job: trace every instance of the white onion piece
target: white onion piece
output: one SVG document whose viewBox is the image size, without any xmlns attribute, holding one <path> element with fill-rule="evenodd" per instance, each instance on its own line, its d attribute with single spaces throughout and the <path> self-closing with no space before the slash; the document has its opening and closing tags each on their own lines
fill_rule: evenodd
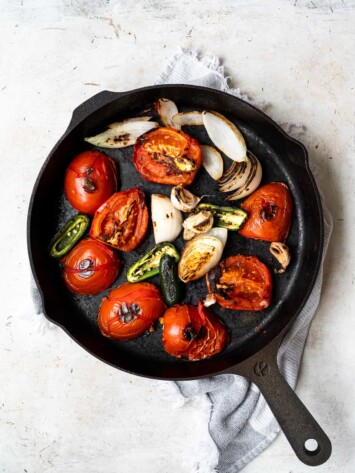
<svg viewBox="0 0 355 473">
<path fill-rule="evenodd" d="M 181 280 L 186 283 L 200 278 L 217 265 L 222 257 L 223 249 L 222 241 L 217 238 L 204 235 L 199 235 L 187 242 L 182 251 L 181 258 L 178 264 L 178 275 Z"/>
<path fill-rule="evenodd" d="M 225 199 L 231 201 L 240 199 L 249 195 L 254 192 L 261 182 L 262 174 L 262 168 L 258 159 L 249 151 L 247 153 L 247 161 L 239 163 L 235 161 L 232 165 L 221 178 L 218 183 L 220 192 L 225 192 L 236 191 L 230 195 Z"/>
<path fill-rule="evenodd" d="M 125 119 L 121 122 L 115 122 L 107 126 L 111 129 L 116 127 L 122 123 L 133 122 L 145 121 L 149 121 L 152 117 L 153 116 L 142 116 L 138 117 L 134 117 Z"/>
<path fill-rule="evenodd" d="M 181 127 L 182 126 L 202 126 L 203 124 L 202 112 L 192 111 L 190 112 L 181 112 L 173 116 L 173 122 L 177 125 Z"/>
<path fill-rule="evenodd" d="M 226 244 L 228 236 L 228 231 L 226 228 L 218 227 L 214 227 L 204 234 L 204 235 L 212 237 L 217 238 L 222 242 L 224 248 Z"/>
<path fill-rule="evenodd" d="M 178 130 L 180 130 L 181 126 L 173 121 L 173 117 L 178 113 L 178 109 L 175 103 L 167 98 L 161 98 L 156 101 L 155 106 L 161 120 L 165 126 L 169 126 Z"/>
<path fill-rule="evenodd" d="M 181 232 L 183 218 L 181 212 L 173 206 L 169 197 L 161 194 L 152 194 L 151 199 L 151 211 L 153 226 L 154 238 L 156 244 L 163 242 L 173 242 Z"/>
<path fill-rule="evenodd" d="M 213 143 L 231 159 L 234 161 L 241 162 L 247 159 L 246 153 L 247 149 L 245 141 L 239 129 L 230 121 L 222 115 L 216 112 L 203 111 L 202 113 L 204 125 L 209 136 Z"/>
<path fill-rule="evenodd" d="M 211 146 L 207 145 L 201 145 L 202 157 L 202 164 L 211 177 L 215 180 L 219 180 L 223 174 L 223 165 L 224 167 L 223 159 L 220 153 L 216 149 Z"/>
<path fill-rule="evenodd" d="M 155 128 L 159 127 L 158 123 L 145 120 L 141 121 L 131 120 L 130 121 L 118 122 L 111 124 L 108 130 L 95 136 L 84 138 L 85 141 L 93 145 L 105 148 L 123 148 L 129 146 L 134 145 L 137 138 L 143 134 Z"/>
</svg>

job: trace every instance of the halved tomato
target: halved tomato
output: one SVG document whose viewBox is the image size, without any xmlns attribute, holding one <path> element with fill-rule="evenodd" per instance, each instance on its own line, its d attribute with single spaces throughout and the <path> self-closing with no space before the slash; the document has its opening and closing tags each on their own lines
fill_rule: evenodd
<svg viewBox="0 0 355 473">
<path fill-rule="evenodd" d="M 129 340 L 137 338 L 147 331 L 152 325 L 163 313 L 166 307 L 161 297 L 158 287 L 150 283 L 143 282 L 139 283 L 127 283 L 112 290 L 102 301 L 99 311 L 98 322 L 101 333 L 107 337 L 119 340 Z"/>
<path fill-rule="evenodd" d="M 146 233 L 148 226 L 148 212 L 145 200 L 144 192 L 137 188 L 135 188 L 113 194 L 96 212 L 90 230 L 90 236 L 120 250 L 129 252 L 136 248 L 142 241 Z"/>
<path fill-rule="evenodd" d="M 137 139 L 134 149 L 133 163 L 141 176 L 146 180 L 163 184 L 174 185 L 187 185 L 191 184 L 202 164 L 202 156 L 201 149 L 197 141 L 185 133 L 169 127 L 161 127 L 153 131 L 145 134 Z"/>
<path fill-rule="evenodd" d="M 241 208 L 248 213 L 248 218 L 239 232 L 244 237 L 263 240 L 273 242 L 282 242 L 287 238 L 291 224 L 292 204 L 291 194 L 287 185 L 281 182 L 274 182 L 263 185 L 252 194 L 241 204 Z"/>
<path fill-rule="evenodd" d="M 201 360 L 215 355 L 224 349 L 229 340 L 228 332 L 212 311 L 204 307 L 201 301 L 199 301 L 198 307 L 190 305 L 177 305 L 170 308 L 166 311 L 163 317 L 163 342 L 166 352 L 173 356 L 180 358 L 183 357 L 192 360 Z"/>
<path fill-rule="evenodd" d="M 98 208 L 117 190 L 117 175 L 116 166 L 114 160 L 100 152 L 96 151 L 86 151 L 76 156 L 69 165 L 66 171 L 64 183 L 65 193 L 70 204 L 78 211 L 86 214 L 93 215 Z"/>
<path fill-rule="evenodd" d="M 116 253 L 109 247 L 97 241 L 90 238 L 86 238 L 77 244 L 61 261 L 63 268 L 63 274 L 64 280 L 68 288 L 75 293 L 91 295 L 99 293 L 110 287 L 119 274 L 121 266 L 121 261 Z"/>
<path fill-rule="evenodd" d="M 228 258 L 220 262 L 218 266 L 210 271 L 206 276 L 207 285 L 209 293 L 213 295 L 217 302 L 223 307 L 228 309 L 239 310 L 257 311 L 262 310 L 268 307 L 270 303 L 272 291 L 272 280 L 270 272 L 266 266 L 257 258 L 253 256 L 236 255 Z"/>
</svg>

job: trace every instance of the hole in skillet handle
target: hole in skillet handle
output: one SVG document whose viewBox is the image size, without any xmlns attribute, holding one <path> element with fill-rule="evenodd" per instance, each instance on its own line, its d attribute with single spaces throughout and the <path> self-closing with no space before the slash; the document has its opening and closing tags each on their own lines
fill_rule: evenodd
<svg viewBox="0 0 355 473">
<path fill-rule="evenodd" d="M 321 450 L 321 448 L 316 439 L 309 439 L 305 441 L 304 446 L 305 452 L 309 455 L 313 456 L 318 454 Z"/>
</svg>

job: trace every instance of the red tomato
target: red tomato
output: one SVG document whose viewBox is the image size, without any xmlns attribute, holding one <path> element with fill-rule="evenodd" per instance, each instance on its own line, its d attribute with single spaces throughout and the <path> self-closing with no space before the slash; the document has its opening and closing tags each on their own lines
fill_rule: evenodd
<svg viewBox="0 0 355 473">
<path fill-rule="evenodd" d="M 170 308 L 165 312 L 163 319 L 163 342 L 166 352 L 173 356 L 180 358 L 183 357 L 192 360 L 201 360 L 215 355 L 224 349 L 229 340 L 229 335 L 225 328 L 218 320 L 214 313 L 206 308 L 199 302 L 198 307 L 190 305 L 177 305 Z"/>
<path fill-rule="evenodd" d="M 115 163 L 111 158 L 97 151 L 86 151 L 76 156 L 71 162 L 66 171 L 64 183 L 65 193 L 72 207 L 80 212 L 91 215 L 117 190 L 117 173 Z"/>
<path fill-rule="evenodd" d="M 127 283 L 110 291 L 108 297 L 104 298 L 99 310 L 98 322 L 100 330 L 104 336 L 120 340 L 129 340 L 137 338 L 150 329 L 152 325 L 163 313 L 166 307 L 161 297 L 159 290 L 155 285 L 145 282 L 139 283 Z"/>
<path fill-rule="evenodd" d="M 68 288 L 72 291 L 79 294 L 97 294 L 110 287 L 119 274 L 121 266 L 121 262 L 118 256 L 113 250 L 99 242 L 90 238 L 87 238 L 78 243 L 61 261 L 63 265 L 63 274 L 64 280 Z"/>
<path fill-rule="evenodd" d="M 284 183 L 278 181 L 273 183 L 265 184 L 248 197 L 241 205 L 242 209 L 248 213 L 248 218 L 239 233 L 245 237 L 274 242 L 283 242 L 287 237 L 290 229 L 292 209 L 292 198 L 288 186 Z"/>
<path fill-rule="evenodd" d="M 201 149 L 197 141 L 183 132 L 169 127 L 162 127 L 145 134 L 141 137 L 137 139 L 134 149 L 133 161 L 136 168 L 140 175 L 146 180 L 163 184 L 175 185 L 187 185 L 191 184 L 202 164 L 202 156 Z"/>
<path fill-rule="evenodd" d="M 220 262 L 218 266 L 210 271 L 206 276 L 209 293 L 213 294 L 219 304 L 227 309 L 256 311 L 265 309 L 269 306 L 272 292 L 272 281 L 270 272 L 266 266 L 254 256 L 235 255 L 228 258 Z"/>
<path fill-rule="evenodd" d="M 96 212 L 90 230 L 90 236 L 116 248 L 123 251 L 129 252 L 136 248 L 142 241 L 146 233 L 148 226 L 148 211 L 145 202 L 145 197 L 144 192 L 139 189 L 135 188 L 113 194 Z"/>
</svg>

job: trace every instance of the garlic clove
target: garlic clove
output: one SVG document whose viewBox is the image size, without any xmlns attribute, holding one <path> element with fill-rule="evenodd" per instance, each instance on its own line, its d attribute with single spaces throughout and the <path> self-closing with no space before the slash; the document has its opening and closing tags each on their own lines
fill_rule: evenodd
<svg viewBox="0 0 355 473">
<path fill-rule="evenodd" d="M 178 114 L 178 109 L 175 103 L 169 99 L 163 98 L 159 98 L 155 103 L 155 107 L 159 115 L 161 120 L 165 126 L 169 126 L 177 130 L 181 130 L 181 126 L 177 123 L 174 122 L 173 117 Z"/>
<path fill-rule="evenodd" d="M 291 258 L 291 253 L 289 248 L 285 243 L 279 242 L 272 242 L 270 245 L 270 251 L 272 255 L 276 258 L 279 263 L 281 267 L 280 269 L 274 269 L 275 273 L 284 273 L 290 262 Z"/>
<path fill-rule="evenodd" d="M 190 216 L 182 224 L 185 229 L 195 233 L 196 234 L 201 234 L 206 232 L 212 228 L 213 224 L 213 217 L 210 211 L 203 210 L 198 213 Z"/>
<path fill-rule="evenodd" d="M 171 193 L 171 201 L 173 206 L 179 210 L 185 212 L 189 212 L 195 208 L 201 200 L 202 198 L 198 197 L 182 186 L 180 185 L 172 188 Z"/>
<path fill-rule="evenodd" d="M 186 240 L 190 240 L 197 235 L 196 234 L 196 233 L 188 229 L 184 228 L 183 233 L 183 239 Z"/>
</svg>

